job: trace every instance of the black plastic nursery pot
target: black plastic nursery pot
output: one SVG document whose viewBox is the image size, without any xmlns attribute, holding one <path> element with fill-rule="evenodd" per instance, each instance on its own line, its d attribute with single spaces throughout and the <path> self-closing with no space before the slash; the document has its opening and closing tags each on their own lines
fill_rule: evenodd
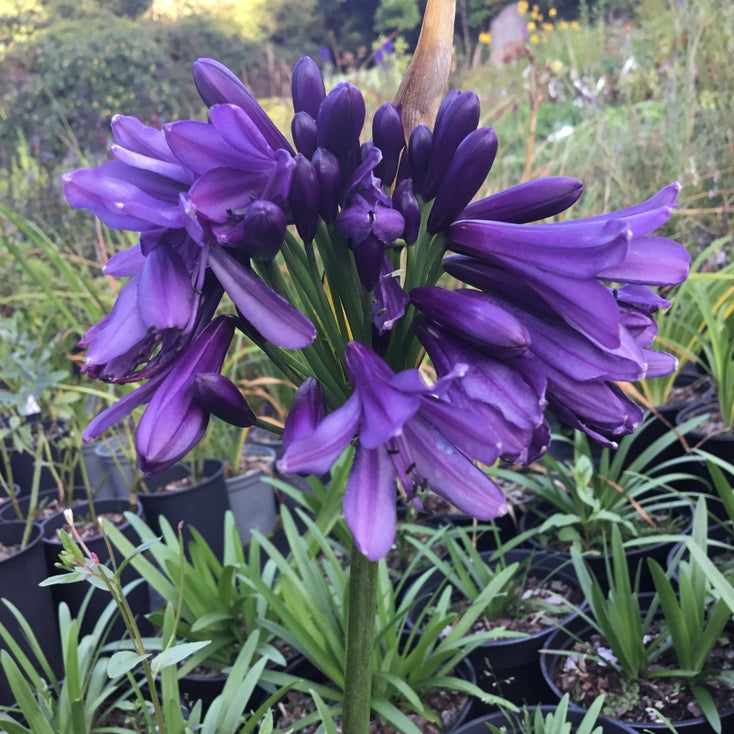
<svg viewBox="0 0 734 734">
<path fill-rule="evenodd" d="M 651 536 L 649 543 L 624 549 L 630 573 L 634 579 L 639 567 L 640 577 L 639 591 L 644 592 L 655 590 L 646 559 L 653 558 L 664 567 L 668 554 L 674 543 L 669 541 L 654 542 L 654 536 Z M 594 575 L 599 581 L 604 592 L 608 589 L 606 556 L 601 552 L 585 552 L 582 557 Z M 557 564 L 572 569 L 571 557 L 569 552 L 552 548 L 544 544 L 531 534 L 524 544 L 528 547 L 558 558 Z M 522 533 L 541 526 L 548 515 L 544 511 L 545 507 L 535 509 L 531 506 L 521 519 L 520 526 Z M 686 504 L 674 509 L 681 519 L 681 526 L 678 533 L 684 535 L 689 533 L 692 523 L 692 505 Z"/>
<path fill-rule="evenodd" d="M 563 664 L 569 658 L 561 651 L 567 651 L 572 648 L 576 639 L 585 640 L 592 632 L 592 628 L 587 625 L 576 625 L 573 631 L 575 637 L 565 630 L 559 630 L 554 633 L 547 642 L 546 649 L 541 653 L 540 660 L 541 671 L 548 687 L 553 692 L 557 704 L 563 693 L 556 684 L 554 674 L 558 666 Z M 674 731 L 678 734 L 714 734 L 714 730 L 703 716 L 671 722 Z M 671 731 L 668 725 L 662 722 L 635 722 L 616 718 L 610 720 L 625 725 L 633 732 L 656 734 L 667 734 Z M 734 731 L 734 704 L 719 711 L 722 724 L 722 732 L 727 733 Z M 581 708 L 572 701 L 572 705 L 577 709 Z M 608 694 L 613 694 L 614 690 L 609 690 Z M 661 711 L 665 714 L 664 706 Z M 642 607 L 646 603 L 642 600 Z"/>
<path fill-rule="evenodd" d="M 66 573 L 56 567 L 62 548 L 60 540 L 55 539 L 58 530 L 66 525 L 65 513 L 58 513 L 46 521 L 43 527 L 44 536 L 43 543 L 45 554 L 47 575 Z M 78 615 L 90 587 L 88 583 L 77 582 L 69 584 L 55 584 L 51 586 L 55 606 L 63 601 L 68 605 L 73 617 Z M 91 633 L 100 615 L 111 601 L 112 597 L 108 591 L 95 588 L 80 624 L 80 631 L 82 635 Z M 141 582 L 125 596 L 144 634 L 149 630 L 149 624 L 145 616 L 150 610 L 147 584 Z M 97 516 L 107 513 L 121 514 L 132 509 L 126 500 L 109 499 L 95 502 L 94 509 Z M 109 550 L 103 536 L 100 534 L 83 540 L 90 551 L 96 554 L 102 564 L 107 564 L 110 560 Z M 120 616 L 116 613 L 109 635 L 109 640 L 120 639 L 125 633 L 125 627 Z M 140 578 L 132 565 L 128 565 L 121 574 L 121 582 L 126 585 Z M 130 522 L 125 522 L 117 528 L 132 542 L 137 541 Z M 89 504 L 84 504 L 74 508 L 75 519 L 89 515 Z M 138 504 L 134 510 L 138 516 L 142 518 L 142 507 Z M 118 565 L 124 558 L 117 553 L 114 559 Z"/>
<path fill-rule="evenodd" d="M 669 402 L 656 408 L 652 413 L 648 412 L 643 421 L 635 432 L 635 438 L 628 450 L 627 463 L 631 462 L 656 440 L 675 428 L 680 413 L 701 400 L 709 400 L 714 394 L 715 388 L 709 376 L 694 369 L 678 374 L 673 385 L 674 392 Z M 656 461 L 661 463 L 682 455 L 684 451 L 683 445 L 677 440 L 657 454 Z M 647 421 L 652 414 L 653 420 Z"/>
<path fill-rule="evenodd" d="M 47 571 L 43 545 L 43 531 L 40 525 L 34 524 L 28 545 L 0 561 L 0 617 L 0 621 L 31 661 L 35 661 L 19 624 L 4 602 L 8 601 L 16 607 L 33 632 L 46 658 L 57 676 L 61 674 L 62 666 L 61 647 L 52 594 L 50 588 L 38 586 L 47 576 Z M 0 526 L 0 542 L 5 546 L 14 546 L 21 543 L 25 527 L 24 522 L 8 522 Z M 4 672 L 0 669 L 0 704 L 12 704 L 15 700 Z M 0 637 L 0 649 L 8 649 L 6 644 Z"/>
<path fill-rule="evenodd" d="M 734 433 L 728 432 L 706 431 L 702 427 L 686 432 L 685 437 L 690 447 L 700 449 L 734 465 Z M 718 402 L 714 400 L 702 400 L 691 404 L 679 413 L 677 417 L 677 424 L 679 425 L 692 418 L 705 415 L 715 416 L 720 415 Z M 682 470 L 707 479 L 709 475 L 703 456 L 691 456 L 688 461 L 682 466 Z M 729 482 L 734 484 L 734 476 L 729 472 Z"/>
<path fill-rule="evenodd" d="M 284 673 L 303 680 L 321 684 L 328 683 L 323 673 L 316 668 L 314 664 L 303 655 L 299 656 L 290 661 L 283 671 Z M 476 701 L 468 696 L 467 701 L 462 707 L 454 721 L 444 730 L 444 734 L 457 734 L 464 722 L 468 721 L 473 712 Z M 476 673 L 470 660 L 466 659 L 461 661 L 455 670 L 453 675 L 470 683 L 476 684 Z M 303 706 L 300 695 L 297 691 L 285 695 L 282 702 L 273 707 L 276 727 L 284 725 L 278 723 L 277 712 L 282 710 L 283 705 L 289 706 L 288 702 L 296 701 L 296 706 Z M 303 701 L 309 698 L 307 694 L 303 694 Z M 289 725 L 296 722 L 288 722 Z"/>
<path fill-rule="evenodd" d="M 226 483 L 224 475 L 224 462 L 214 459 L 208 459 L 204 462 L 203 475 L 204 479 L 194 484 L 177 489 L 164 489 L 170 484 L 184 479 L 189 476 L 188 467 L 178 464 L 148 480 L 148 491 L 138 495 L 138 499 L 142 506 L 147 520 L 154 532 L 160 533 L 160 518 L 164 517 L 174 529 L 183 522 L 184 540 L 189 541 L 192 537 L 188 528 L 195 527 L 220 560 L 223 556 L 223 525 L 225 512 L 230 509 Z"/>
<path fill-rule="evenodd" d="M 541 630 L 521 637 L 491 639 L 467 655 L 476 672 L 479 687 L 491 694 L 500 696 L 519 705 L 528 704 L 550 703 L 554 698 L 541 673 L 539 663 L 539 652 L 557 627 L 549 626 Z M 507 565 L 516 562 L 529 563 L 528 575 L 561 582 L 572 589 L 578 589 L 578 583 L 570 564 L 565 566 L 555 558 L 535 551 L 519 549 L 508 551 L 503 555 Z M 426 594 L 417 596 L 417 602 L 409 616 L 409 621 L 414 624 L 432 594 L 443 581 L 443 575 L 437 570 L 422 587 Z M 558 626 L 565 626 L 572 623 L 579 615 L 571 609 L 568 614 L 558 622 Z M 490 708 L 481 702 L 476 702 L 475 713 L 488 713 Z M 487 561 L 493 553 L 485 552 L 481 555 Z"/>
<path fill-rule="evenodd" d="M 470 721 L 458 728 L 453 734 L 488 734 L 490 725 L 497 727 L 511 727 L 515 721 L 500 711 L 492 714 Z M 622 722 L 620 722 L 600 715 L 597 720 L 597 725 L 602 727 L 603 734 L 634 734 L 634 730 Z M 571 724 L 571 733 L 576 732 L 585 715 L 585 711 L 568 709 L 566 720 Z M 553 713 L 557 710 L 555 705 L 544 705 L 539 707 L 543 714 Z M 536 709 L 531 709 L 532 716 Z M 508 728 L 509 732 L 516 730 Z"/>
<path fill-rule="evenodd" d="M 59 494 L 57 489 L 47 489 L 38 493 L 37 504 L 37 512 L 45 509 L 49 510 L 45 512 L 40 512 L 36 518 L 36 522 L 42 525 L 54 514 L 59 510 L 52 511 L 48 504 L 58 499 Z M 0 523 L 10 522 L 18 519 L 15 506 L 12 502 L 8 501 L 0 505 Z M 66 503 L 74 505 L 85 502 L 88 498 L 84 487 L 74 487 L 72 491 L 71 503 Z M 23 517 L 27 515 L 31 500 L 30 496 L 26 495 L 18 498 L 17 503 Z"/>
</svg>

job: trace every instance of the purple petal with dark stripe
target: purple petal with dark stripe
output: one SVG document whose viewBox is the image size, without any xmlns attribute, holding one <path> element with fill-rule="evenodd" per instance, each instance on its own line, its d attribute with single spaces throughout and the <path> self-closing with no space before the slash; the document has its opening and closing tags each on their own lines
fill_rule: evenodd
<svg viewBox="0 0 734 734">
<path fill-rule="evenodd" d="M 345 491 L 343 505 L 345 520 L 353 536 L 357 549 L 371 561 L 378 560 L 387 554 L 393 544 L 396 524 L 396 494 L 395 471 L 385 448 L 381 446 L 369 450 L 360 444 L 357 449 Z"/>
<path fill-rule="evenodd" d="M 211 246 L 208 262 L 210 268 L 243 316 L 265 339 L 278 346 L 288 349 L 299 349 L 310 345 L 316 337 L 316 330 L 309 320 L 285 299 L 273 291 L 250 270 L 243 266 L 218 246 Z"/>
</svg>

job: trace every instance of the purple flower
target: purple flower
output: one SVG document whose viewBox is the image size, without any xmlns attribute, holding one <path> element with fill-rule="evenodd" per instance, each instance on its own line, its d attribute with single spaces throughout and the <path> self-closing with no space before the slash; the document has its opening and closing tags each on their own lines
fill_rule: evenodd
<svg viewBox="0 0 734 734">
<path fill-rule="evenodd" d="M 361 281 L 366 290 L 371 290 L 377 285 L 384 256 L 385 248 L 391 246 L 396 239 L 401 236 L 405 228 L 405 221 L 401 213 L 393 208 L 392 200 L 383 191 L 379 181 L 373 174 L 374 167 L 381 157 L 379 149 L 372 147 L 366 147 L 366 156 L 354 173 L 347 189 L 347 200 L 336 220 L 336 225 L 339 230 L 348 240 L 354 255 Z"/>
<path fill-rule="evenodd" d="M 468 205 L 458 218 L 467 219 L 490 220 L 517 223 L 533 222 L 553 216 L 569 208 L 579 197 L 584 189 L 581 181 L 568 177 L 546 177 L 522 183 Z"/>
<path fill-rule="evenodd" d="M 311 421 L 305 421 L 306 430 L 290 433 L 290 443 L 278 465 L 285 473 L 302 472 L 324 474 L 356 435 L 357 448 L 344 499 L 344 513 L 358 549 L 370 559 L 375 561 L 385 555 L 393 542 L 395 527 L 396 475 L 408 499 L 419 499 L 419 493 L 429 487 L 472 516 L 487 520 L 508 511 L 503 493 L 473 462 L 473 458 L 492 465 L 498 453 L 490 427 L 484 426 L 470 410 L 463 410 L 441 397 L 453 381 L 459 379 L 465 368 L 461 365 L 434 386 L 427 386 L 414 368 L 395 374 L 372 350 L 357 342 L 350 342 L 345 349 L 345 362 L 354 391 L 343 405 L 327 415 L 314 427 Z"/>
<path fill-rule="evenodd" d="M 410 301 L 409 297 L 400 284 L 399 273 L 394 271 L 387 257 L 383 255 L 383 261 L 377 286 L 374 288 L 372 309 L 373 313 L 373 323 L 380 335 L 390 331 L 396 322 L 404 316 L 405 309 Z"/>
<path fill-rule="evenodd" d="M 210 109 L 210 124 L 193 121 L 182 121 L 166 126 L 166 136 L 172 150 L 198 177 L 185 196 L 187 212 L 211 227 L 218 241 L 229 246 L 237 246 L 237 235 L 242 229 L 242 222 L 251 203 L 256 200 L 270 201 L 282 207 L 288 198 L 295 162 L 290 152 L 283 149 L 273 150 L 257 126 L 240 107 L 233 105 L 217 105 Z"/>
<path fill-rule="evenodd" d="M 273 150 L 284 149 L 292 153 L 292 149 L 286 138 L 272 121 L 247 88 L 229 69 L 219 62 L 209 58 L 200 58 L 194 64 L 193 70 L 194 80 L 200 95 L 207 106 L 211 107 L 221 104 L 228 104 L 235 105 L 242 109 L 246 116 L 251 119 L 267 142 Z"/>
<path fill-rule="evenodd" d="M 514 355 L 500 352 L 490 354 L 462 340 L 445 328 L 419 314 L 414 323 L 417 332 L 440 376 L 450 375 L 456 364 L 464 363 L 468 367 L 461 380 L 455 380 L 448 389 L 447 396 L 458 408 L 472 411 L 497 439 L 501 459 L 511 463 L 529 463 L 540 457 L 550 444 L 550 429 L 544 418 L 546 379 L 542 364 L 528 351 Z"/>
<path fill-rule="evenodd" d="M 326 96 L 323 78 L 317 64 L 310 57 L 302 57 L 296 64 L 293 69 L 291 84 L 293 105 L 295 113 L 306 112 L 313 120 L 317 118 L 320 106 Z"/>
<path fill-rule="evenodd" d="M 234 332 L 234 317 L 221 316 L 208 323 L 181 353 L 175 363 L 167 370 L 141 386 L 98 416 L 91 422 L 84 435 L 84 440 L 92 440 L 138 406 L 148 403 L 136 430 L 136 445 L 141 470 L 148 476 L 161 471 L 182 458 L 202 438 L 212 414 L 239 426 L 253 425 L 255 417 L 238 389 L 219 373 Z"/>
<path fill-rule="evenodd" d="M 427 228 L 430 233 L 436 233 L 451 223 L 471 200 L 486 178 L 494 161 L 498 145 L 496 134 L 492 128 L 482 127 L 472 132 L 461 141 L 446 171 L 438 189 L 427 223 Z"/>
<path fill-rule="evenodd" d="M 456 151 L 466 136 L 477 128 L 480 111 L 478 96 L 473 92 L 462 92 L 454 88 L 447 94 L 439 108 L 434 128 L 425 181 L 420 192 L 424 200 L 428 201 L 436 196 Z"/>
<path fill-rule="evenodd" d="M 648 374 L 651 359 L 653 376 L 673 366 L 672 358 L 657 356 L 650 348 L 655 331 L 652 315 L 661 302 L 654 300 L 642 284 L 675 284 L 686 278 L 689 256 L 680 244 L 650 234 L 668 218 L 679 187 L 672 185 L 638 206 L 605 216 L 553 224 L 526 225 L 481 219 L 458 220 L 449 227 L 450 248 L 463 254 L 444 259 L 446 272 L 485 293 L 466 292 L 473 299 L 491 298 L 526 328 L 531 340 L 527 349 L 542 365 L 547 382 L 546 397 L 550 409 L 564 421 L 605 442 L 633 429 L 642 416 L 639 408 L 611 383 L 615 381 L 636 380 Z M 426 314 L 470 345 L 481 348 L 475 333 L 470 334 L 433 308 Z M 557 181 L 547 191 L 546 201 L 565 201 L 564 188 L 573 196 L 574 183 Z M 617 290 L 606 284 L 609 280 L 631 284 Z"/>
<path fill-rule="evenodd" d="M 387 184 L 391 184 L 396 175 L 401 152 L 405 147 L 405 138 L 400 113 L 394 105 L 387 103 L 380 106 L 375 113 L 372 126 L 374 145 L 382 152 L 382 159 L 376 166 L 374 172 L 377 177 Z"/>
<path fill-rule="evenodd" d="M 346 82 L 341 82 L 332 89 L 320 105 L 317 120 L 317 147 L 328 149 L 338 159 L 343 182 L 350 176 L 360 162 L 360 142 L 359 138 L 365 119 L 365 104 L 361 93 L 357 87 Z"/>
</svg>

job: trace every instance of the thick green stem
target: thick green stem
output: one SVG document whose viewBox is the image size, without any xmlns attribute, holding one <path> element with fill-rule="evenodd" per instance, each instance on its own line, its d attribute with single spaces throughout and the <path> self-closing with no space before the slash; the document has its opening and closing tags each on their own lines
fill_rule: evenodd
<svg viewBox="0 0 734 734">
<path fill-rule="evenodd" d="M 372 652 L 376 609 L 377 563 L 370 561 L 353 546 L 349 583 L 349 599 L 342 731 L 351 734 L 368 734 L 370 723 L 372 669 Z"/>
</svg>

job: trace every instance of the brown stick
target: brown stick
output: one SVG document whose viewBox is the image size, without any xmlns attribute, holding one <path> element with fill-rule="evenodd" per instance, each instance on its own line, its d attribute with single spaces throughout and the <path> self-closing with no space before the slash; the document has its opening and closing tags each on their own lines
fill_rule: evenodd
<svg viewBox="0 0 734 734">
<path fill-rule="evenodd" d="M 451 68 L 456 0 L 428 0 L 417 46 L 413 57 L 394 99 L 394 105 L 403 107 L 401 113 L 406 139 L 417 125 L 422 124 L 433 127 L 440 102 L 447 84 Z"/>
</svg>

